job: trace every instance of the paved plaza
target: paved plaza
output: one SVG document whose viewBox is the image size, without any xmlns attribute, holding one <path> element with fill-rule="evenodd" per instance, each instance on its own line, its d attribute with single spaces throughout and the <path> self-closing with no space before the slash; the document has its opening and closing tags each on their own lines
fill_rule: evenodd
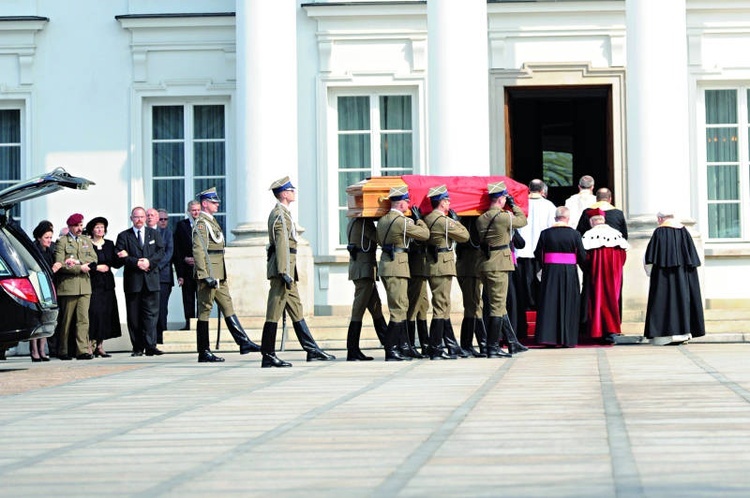
<svg viewBox="0 0 750 498">
<path fill-rule="evenodd" d="M 0 496 L 325 496 L 690 497 L 750 496 L 750 344 L 692 344 L 677 347 L 639 345 L 557 350 L 537 349 L 509 359 L 476 359 L 385 363 L 379 350 L 373 362 L 306 363 L 298 350 L 279 355 L 295 364 L 290 369 L 260 369 L 260 355 L 225 352 L 225 364 L 197 364 L 195 354 L 175 353 L 159 357 L 132 358 L 123 352 L 110 359 L 32 364 L 27 357 L 0 362 Z"/>
</svg>

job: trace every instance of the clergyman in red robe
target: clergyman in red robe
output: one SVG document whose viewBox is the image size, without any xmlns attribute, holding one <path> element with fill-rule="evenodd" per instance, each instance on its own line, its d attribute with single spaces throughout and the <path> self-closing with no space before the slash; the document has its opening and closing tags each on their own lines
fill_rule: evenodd
<svg viewBox="0 0 750 498">
<path fill-rule="evenodd" d="M 590 218 L 592 228 L 583 235 L 582 241 L 587 253 L 587 269 L 588 275 L 585 279 L 587 287 L 584 291 L 586 298 L 587 319 L 584 334 L 585 342 L 613 343 L 613 336 L 621 334 L 621 317 L 619 298 L 622 286 L 623 271 L 628 243 L 619 231 L 606 224 L 604 215 L 595 215 Z"/>
</svg>

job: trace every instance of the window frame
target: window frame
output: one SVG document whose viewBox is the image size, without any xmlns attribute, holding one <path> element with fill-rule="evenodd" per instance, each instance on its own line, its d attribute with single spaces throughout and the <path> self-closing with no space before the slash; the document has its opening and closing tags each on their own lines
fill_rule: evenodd
<svg viewBox="0 0 750 498">
<path fill-rule="evenodd" d="M 703 219 L 706 220 L 705 227 L 702 231 L 707 243 L 745 243 L 750 242 L 750 112 L 747 107 L 750 103 L 750 84 L 741 85 L 735 84 L 710 84 L 701 87 L 699 103 L 700 129 L 699 140 L 701 144 L 699 153 L 702 175 L 702 197 L 704 206 L 702 210 Z M 738 131 L 737 140 L 737 162 L 709 162 L 706 138 L 708 131 L 713 128 L 720 129 L 735 125 Z M 713 200 L 709 199 L 709 168 L 718 166 L 736 164 L 738 169 L 739 197 L 738 201 L 730 201 L 719 199 Z M 737 100 L 737 123 L 708 124 L 706 110 L 706 92 L 711 91 L 725 91 L 731 90 L 736 92 Z M 711 237 L 709 206 L 717 204 L 735 204 L 739 204 L 739 214 L 740 220 L 739 237 L 730 238 L 726 237 Z"/>
<path fill-rule="evenodd" d="M 381 139 L 383 135 L 393 132 L 381 129 L 380 116 L 380 98 L 386 96 L 409 96 L 411 101 L 412 172 L 408 174 L 422 174 L 424 170 L 422 159 L 424 156 L 421 130 L 423 126 L 419 87 L 413 85 L 405 86 L 389 86 L 379 87 L 335 88 L 329 89 L 327 98 L 328 106 L 328 168 L 327 183 L 329 193 L 327 207 L 330 223 L 326 238 L 330 252 L 340 252 L 345 250 L 346 244 L 339 241 L 340 230 L 339 221 L 340 212 L 346 209 L 340 207 L 338 201 L 340 188 L 339 183 L 340 170 L 338 149 L 340 132 L 338 126 L 338 98 L 343 97 L 368 97 L 370 106 L 370 175 L 377 176 L 381 173 Z"/>
<path fill-rule="evenodd" d="M 186 97 L 182 98 L 161 98 L 152 97 L 144 98 L 143 113 L 143 135 L 144 139 L 143 150 L 143 156 L 144 166 L 143 170 L 145 203 L 144 207 L 167 208 L 167 206 L 154 206 L 154 179 L 184 179 L 185 197 L 180 212 L 174 212 L 168 211 L 170 229 L 174 230 L 176 223 L 186 217 L 186 208 L 189 201 L 195 198 L 198 192 L 192 192 L 195 181 L 205 178 L 215 178 L 224 180 L 224 191 L 220 194 L 222 198 L 220 209 L 216 214 L 220 216 L 227 231 L 231 227 L 229 203 L 232 196 L 231 188 L 229 180 L 232 172 L 233 144 L 231 128 L 231 112 L 229 99 L 225 98 Z M 184 147 L 185 175 L 181 177 L 177 176 L 162 176 L 154 177 L 153 148 L 155 142 L 153 136 L 153 108 L 163 106 L 178 106 L 184 109 L 183 115 L 184 135 L 182 140 Z M 193 175 L 195 161 L 194 150 L 194 144 L 199 143 L 215 142 L 219 139 L 196 139 L 194 127 L 194 108 L 198 106 L 215 106 L 224 106 L 224 149 L 225 165 L 224 174 L 215 176 L 197 176 Z M 164 142 L 173 142 L 176 140 L 164 140 Z"/>
<path fill-rule="evenodd" d="M 16 110 L 19 114 L 19 177 L 14 183 L 10 183 L 6 185 L 0 185 L 0 190 L 3 190 L 16 184 L 31 176 L 27 168 L 28 154 L 27 124 L 26 107 L 24 101 L 10 100 L 0 100 L 0 110 Z M 12 208 L 13 217 L 14 221 L 23 226 L 25 215 L 27 210 L 24 203 L 20 203 Z"/>
</svg>

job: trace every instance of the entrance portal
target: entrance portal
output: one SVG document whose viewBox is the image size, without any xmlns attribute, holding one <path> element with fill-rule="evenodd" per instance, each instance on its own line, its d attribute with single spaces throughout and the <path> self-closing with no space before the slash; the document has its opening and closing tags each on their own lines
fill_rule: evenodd
<svg viewBox="0 0 750 498">
<path fill-rule="evenodd" d="M 548 198 L 557 206 L 564 205 L 565 199 L 578 191 L 577 184 L 580 177 L 587 174 L 595 178 L 596 188 L 607 187 L 613 190 L 614 204 L 618 195 L 614 190 L 612 122 L 612 87 L 608 85 L 598 86 L 521 87 L 506 87 L 506 153 L 509 175 L 517 181 L 527 184 L 534 178 L 542 178 L 549 187 Z"/>
</svg>

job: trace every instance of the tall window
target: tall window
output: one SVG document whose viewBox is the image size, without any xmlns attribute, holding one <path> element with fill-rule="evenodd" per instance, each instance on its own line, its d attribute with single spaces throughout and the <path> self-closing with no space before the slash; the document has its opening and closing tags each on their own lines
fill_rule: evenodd
<svg viewBox="0 0 750 498">
<path fill-rule="evenodd" d="M 174 224 L 185 216 L 187 201 L 194 198 L 196 194 L 214 185 L 222 201 L 222 210 L 215 215 L 222 228 L 226 231 L 226 217 L 223 209 L 226 204 L 226 122 L 224 105 L 153 105 L 152 110 L 152 191 L 153 207 L 166 209 L 170 217 L 170 226 L 174 229 Z"/>
<path fill-rule="evenodd" d="M 750 125 L 750 89 L 705 90 L 707 187 L 708 205 L 708 227 L 710 239 L 740 239 L 747 236 L 748 205 L 750 182 L 750 169 L 747 165 L 750 161 L 750 141 L 749 137 Z"/>
<path fill-rule="evenodd" d="M 346 224 L 347 200 L 346 187 L 372 176 L 396 176 L 414 173 L 415 160 L 413 123 L 414 109 L 411 95 L 359 95 L 337 97 L 338 149 L 338 184 L 339 244 L 347 244 Z"/>
<path fill-rule="evenodd" d="M 0 190 L 3 190 L 15 184 L 21 180 L 21 113 L 19 109 L 0 109 Z M 17 204 L 11 211 L 13 218 L 18 219 L 19 215 L 19 207 Z"/>
</svg>

